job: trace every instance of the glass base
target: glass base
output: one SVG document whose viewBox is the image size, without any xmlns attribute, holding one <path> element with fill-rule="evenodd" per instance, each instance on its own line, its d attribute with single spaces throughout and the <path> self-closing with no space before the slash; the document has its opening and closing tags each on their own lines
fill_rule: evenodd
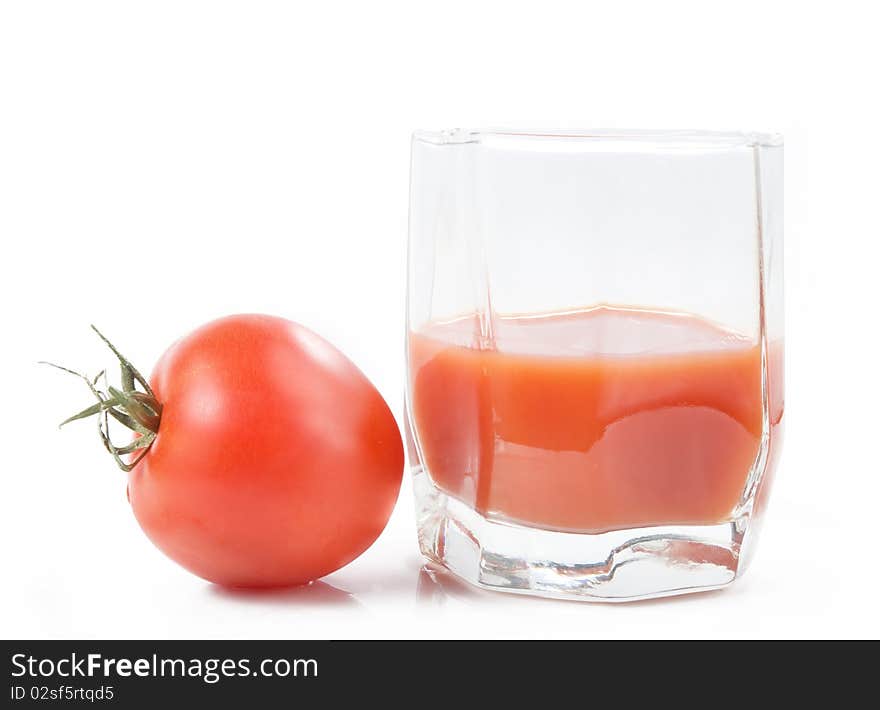
<svg viewBox="0 0 880 710">
<path fill-rule="evenodd" d="M 413 471 L 419 544 L 423 555 L 442 565 L 467 582 L 486 589 L 556 598 L 612 602 L 628 601 L 719 589 L 731 583 L 744 570 L 743 555 L 749 519 L 746 513 L 732 522 L 714 525 L 673 525 L 621 530 L 596 534 L 556 532 L 488 519 L 471 508 L 437 488 L 420 466 Z"/>
</svg>

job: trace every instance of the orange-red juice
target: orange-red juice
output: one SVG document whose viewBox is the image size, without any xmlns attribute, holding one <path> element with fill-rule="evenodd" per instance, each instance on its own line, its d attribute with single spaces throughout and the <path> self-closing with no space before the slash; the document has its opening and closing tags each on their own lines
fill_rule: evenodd
<svg viewBox="0 0 880 710">
<path fill-rule="evenodd" d="M 740 498 L 758 454 L 762 430 L 762 374 L 760 344 L 692 315 L 605 306 L 557 314 L 494 317 L 491 338 L 481 337 L 476 315 L 431 324 L 409 336 L 413 420 L 424 464 L 437 486 L 489 516 L 552 529 L 591 532 L 659 524 L 713 524 L 729 519 Z"/>
</svg>

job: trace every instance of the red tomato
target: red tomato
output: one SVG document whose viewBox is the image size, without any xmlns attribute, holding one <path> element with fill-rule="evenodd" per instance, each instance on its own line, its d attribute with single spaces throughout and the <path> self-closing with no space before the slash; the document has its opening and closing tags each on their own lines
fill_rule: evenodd
<svg viewBox="0 0 880 710">
<path fill-rule="evenodd" d="M 191 572 L 218 584 L 236 587 L 270 587 L 302 584 L 333 572 L 365 551 L 385 527 L 397 497 L 403 469 L 403 450 L 397 422 L 379 393 L 349 359 L 328 342 L 302 326 L 277 317 L 239 314 L 208 323 L 173 345 L 161 357 L 149 382 L 163 407 L 158 435 L 142 461 L 129 474 L 129 498 L 137 520 L 150 539 L 166 554 Z"/>
</svg>

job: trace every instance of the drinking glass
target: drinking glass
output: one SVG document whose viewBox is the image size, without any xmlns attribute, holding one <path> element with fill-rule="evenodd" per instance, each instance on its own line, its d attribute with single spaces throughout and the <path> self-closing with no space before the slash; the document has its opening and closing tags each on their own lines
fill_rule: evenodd
<svg viewBox="0 0 880 710">
<path fill-rule="evenodd" d="M 407 434 L 421 552 L 468 582 L 490 589 L 576 599 L 619 601 L 721 588 L 742 574 L 754 550 L 780 445 L 783 405 L 782 141 L 780 135 L 683 131 L 516 131 L 460 130 L 415 133 L 412 140 L 407 323 Z"/>
</svg>

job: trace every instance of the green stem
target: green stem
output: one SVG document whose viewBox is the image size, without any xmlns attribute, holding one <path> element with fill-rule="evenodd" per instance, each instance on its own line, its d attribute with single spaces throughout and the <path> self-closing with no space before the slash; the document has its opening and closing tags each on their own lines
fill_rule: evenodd
<svg viewBox="0 0 880 710">
<path fill-rule="evenodd" d="M 158 434 L 163 408 L 146 379 L 139 372 L 95 326 L 91 326 L 116 357 L 120 364 L 122 385 L 121 390 L 107 384 L 105 370 L 92 379 L 74 370 L 48 362 L 43 363 L 83 379 L 97 402 L 64 420 L 60 426 L 82 419 L 97 415 L 99 435 L 104 446 L 111 454 L 119 467 L 126 472 L 131 471 L 148 452 Z M 111 440 L 109 423 L 110 417 L 135 433 L 138 437 L 124 446 L 116 446 Z M 121 457 L 141 451 L 133 460 L 127 462 Z M 107 389 L 99 388 L 98 383 L 103 378 Z M 141 386 L 145 391 L 138 391 L 137 385 Z"/>
</svg>

